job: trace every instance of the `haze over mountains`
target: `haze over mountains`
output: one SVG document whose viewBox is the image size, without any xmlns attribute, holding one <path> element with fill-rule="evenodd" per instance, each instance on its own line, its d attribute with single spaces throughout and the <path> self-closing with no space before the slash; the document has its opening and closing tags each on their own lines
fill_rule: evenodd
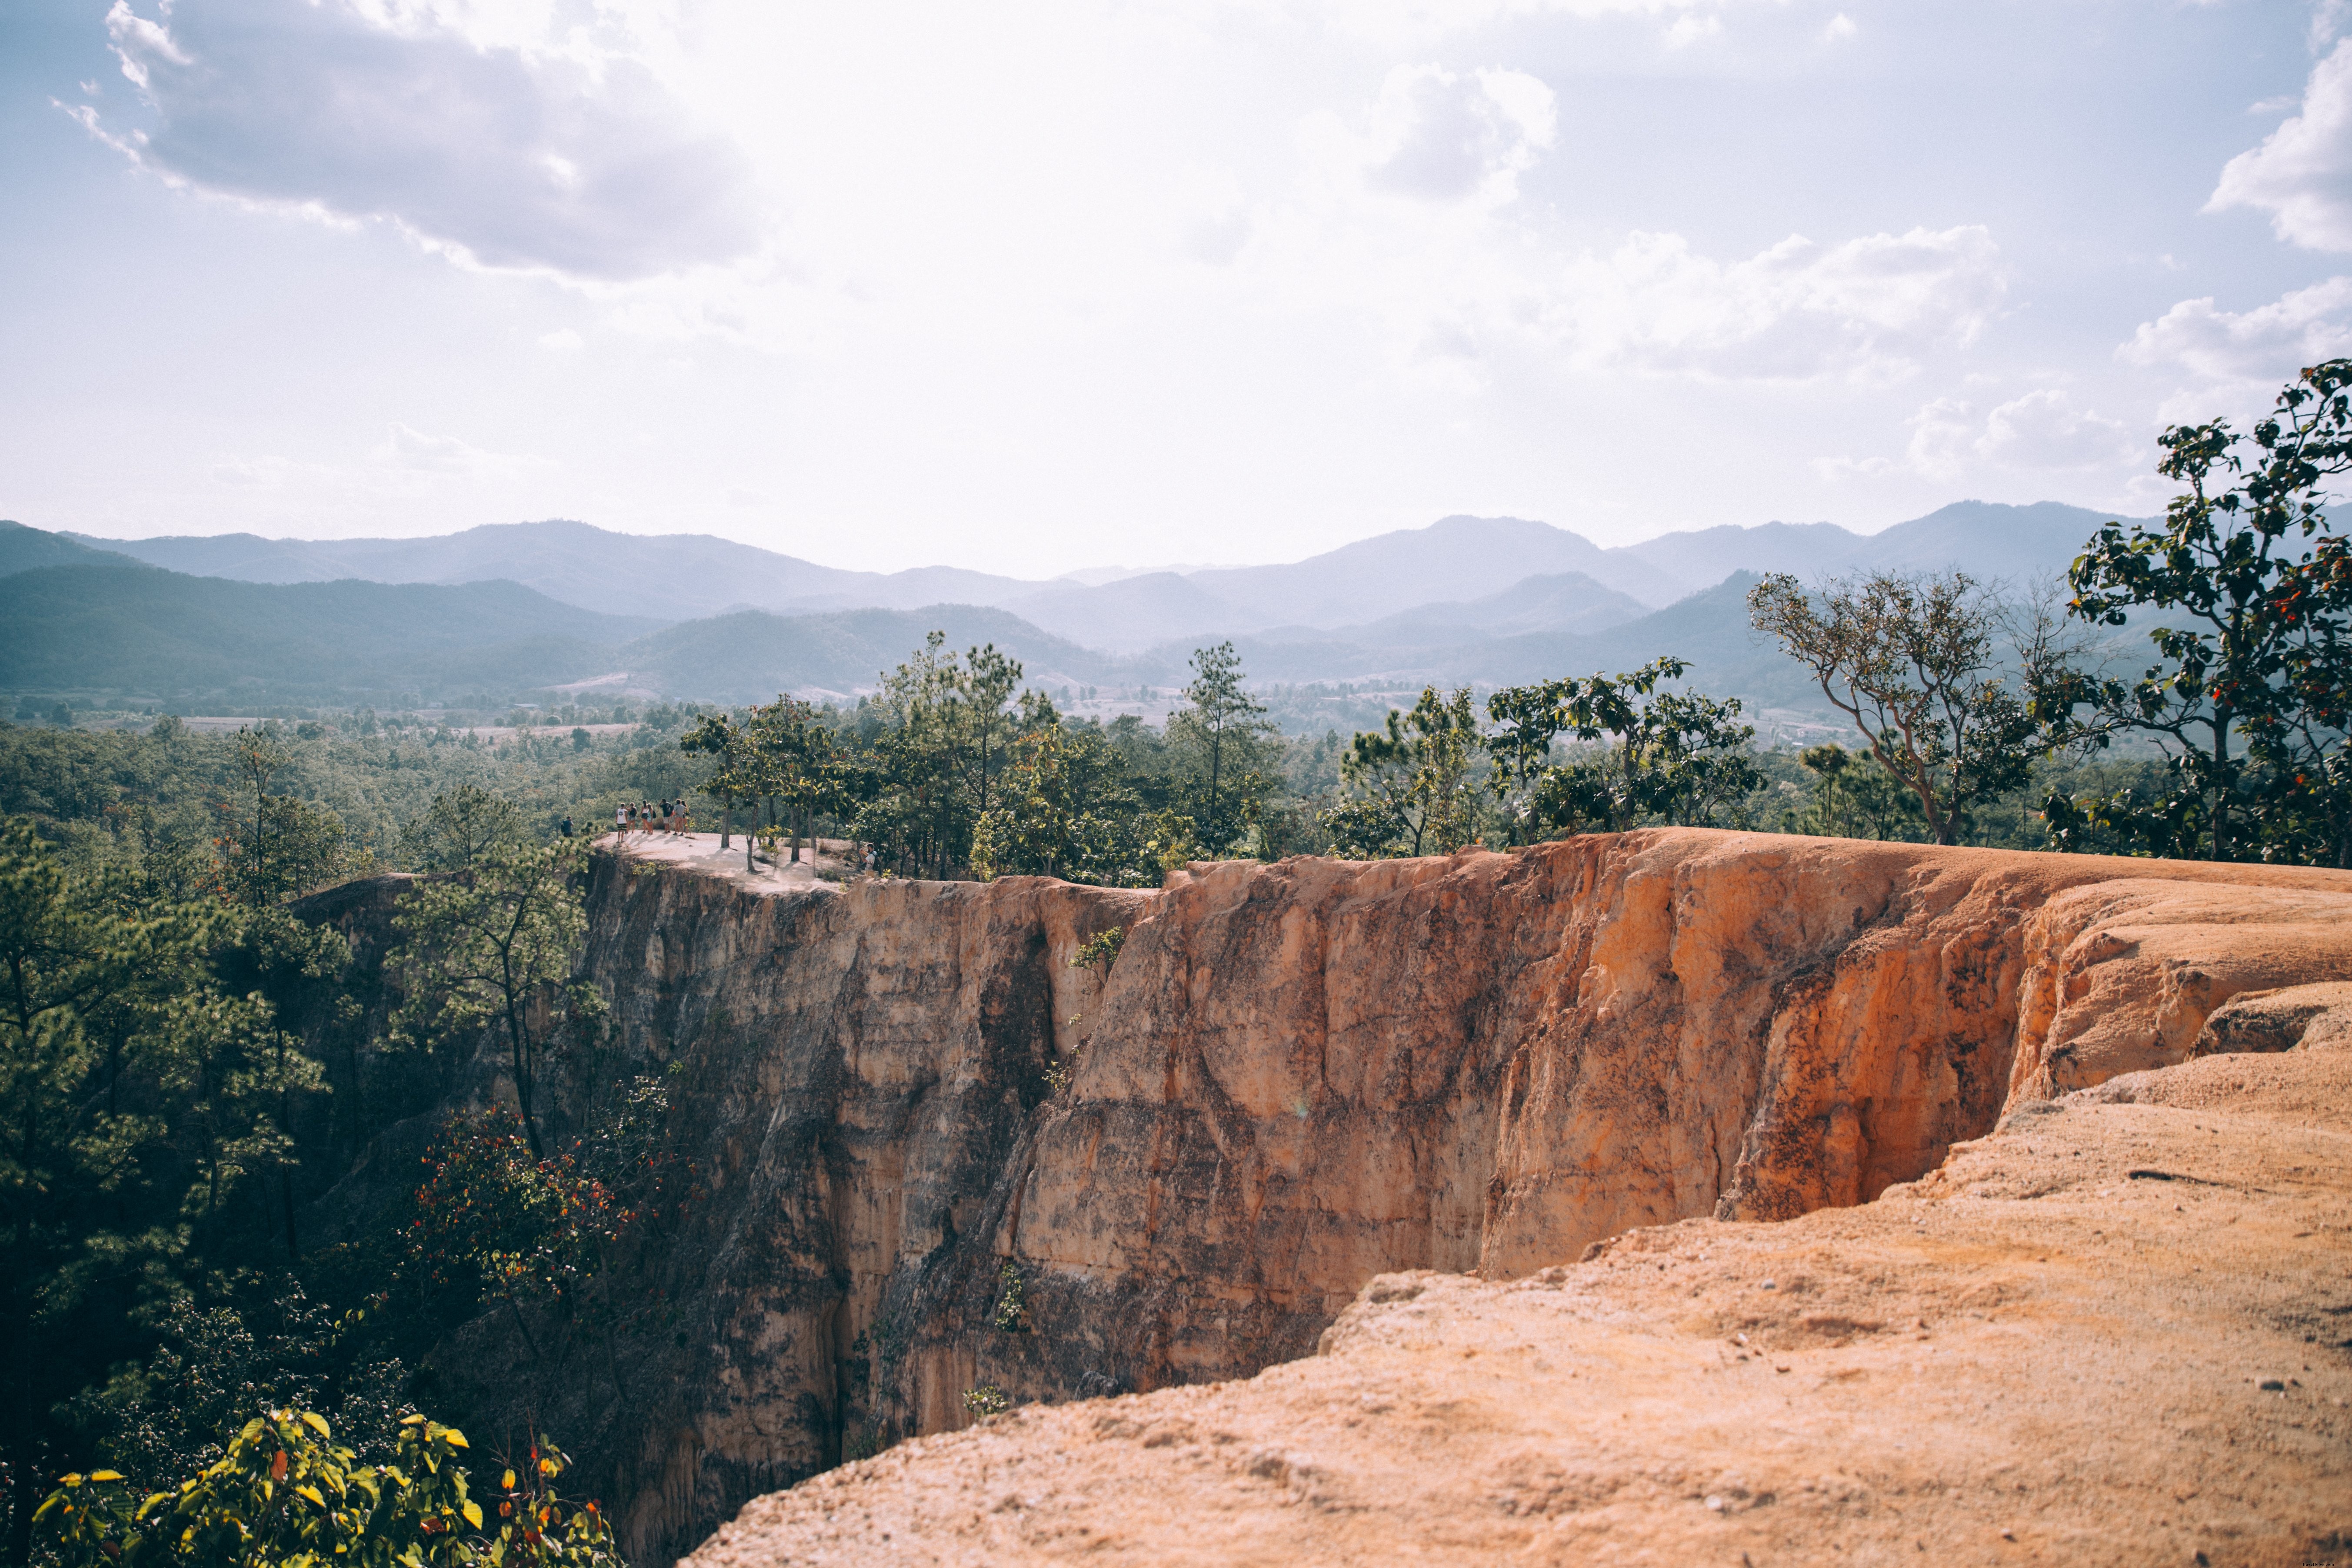
<svg viewBox="0 0 2352 1568">
<path fill-rule="evenodd" d="M 1634 665 L 1668 651 L 1692 660 L 1708 689 L 1767 702 L 1805 700 L 1796 670 L 1749 634 L 1739 599 L 1754 573 L 1788 570 L 1808 579 L 1862 569 L 1963 566 L 1980 578 L 2021 584 L 2056 576 L 2108 515 L 2052 502 L 2021 507 L 1967 501 L 1867 536 L 1824 523 L 1709 528 L 1609 549 L 1541 521 L 1462 516 L 1359 542 L 1295 563 L 1025 580 L 943 566 L 882 574 L 846 571 L 706 535 L 634 536 L 564 521 L 492 526 L 419 540 L 300 541 L 239 535 L 112 541 L 0 524 L 0 689 L 134 692 L 163 700 L 267 690 L 310 702 L 411 700 L 442 690 L 520 694 L 582 683 L 732 702 L 784 690 L 845 694 L 866 689 L 936 626 L 958 645 L 989 639 L 1017 653 L 1041 682 L 1133 687 L 1181 683 L 1193 646 L 1230 636 L 1259 682 L 1504 682 Z"/>
</svg>

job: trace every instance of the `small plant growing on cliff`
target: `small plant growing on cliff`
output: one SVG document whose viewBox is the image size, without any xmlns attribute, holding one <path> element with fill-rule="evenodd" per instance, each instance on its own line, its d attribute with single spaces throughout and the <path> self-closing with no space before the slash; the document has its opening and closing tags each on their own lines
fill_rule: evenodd
<svg viewBox="0 0 2352 1568">
<path fill-rule="evenodd" d="M 225 1456 L 192 1478 L 141 1497 L 113 1470 L 67 1475 L 33 1517 L 41 1557 L 64 1568 L 130 1568 L 165 1563 L 350 1563 L 429 1568 L 538 1564 L 545 1568 L 622 1568 L 614 1530 L 595 1501 L 573 1504 L 552 1489 L 565 1458 L 543 1438 L 531 1447 L 520 1476 L 509 1467 L 497 1486 L 476 1486 L 460 1456 L 470 1448 L 462 1432 L 412 1414 L 400 1422 L 393 1464 L 362 1465 L 353 1448 L 336 1445 L 323 1417 L 299 1409 L 274 1409 L 247 1422 L 226 1441 Z"/>
<path fill-rule="evenodd" d="M 995 1328 L 1003 1332 L 1025 1332 L 1029 1331 L 1025 1305 L 1025 1280 L 1017 1265 L 1009 1259 L 1001 1264 L 999 1274 L 999 1294 L 992 1319 Z"/>
<path fill-rule="evenodd" d="M 1071 961 L 1071 967 L 1097 967 L 1106 979 L 1122 949 L 1126 933 L 1123 926 L 1112 926 L 1088 940 L 1079 947 Z"/>
<path fill-rule="evenodd" d="M 1058 1094 L 1067 1086 L 1074 1077 L 1078 1066 L 1077 1057 L 1074 1052 L 1069 1058 L 1048 1066 L 1043 1074 L 1050 1094 Z"/>
<path fill-rule="evenodd" d="M 1003 1389 L 992 1384 L 984 1384 L 966 1391 L 961 1397 L 966 1410 L 977 1419 L 1004 1414 L 1012 1407 L 1011 1398 Z"/>
</svg>

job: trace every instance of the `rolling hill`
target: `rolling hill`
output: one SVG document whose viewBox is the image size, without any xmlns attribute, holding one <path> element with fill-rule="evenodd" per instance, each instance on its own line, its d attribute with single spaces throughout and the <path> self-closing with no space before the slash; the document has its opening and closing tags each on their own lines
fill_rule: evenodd
<svg viewBox="0 0 2352 1568">
<path fill-rule="evenodd" d="M 131 559 L 121 554 L 88 546 L 68 536 L 35 529 L 16 521 L 0 520 L 0 576 L 52 566 L 73 564 L 131 564 Z"/>
<path fill-rule="evenodd" d="M 1967 501 L 1866 537 L 1822 524 L 1696 531 L 1606 552 L 1570 532 L 1525 520 L 1461 517 L 1376 537 L 1296 563 L 1041 584 L 939 567 L 886 574 L 845 573 L 708 536 L 639 538 L 564 522 L 478 529 L 439 540 L 314 542 L 227 539 L 136 541 L 124 548 L 230 572 L 284 576 L 352 564 L 381 572 L 466 574 L 509 567 L 534 580 L 255 582 L 141 566 L 79 538 L 0 526 L 0 689 L 44 695 L 112 692 L 179 701 L 378 702 L 444 693 L 498 702 L 583 682 L 733 703 L 788 690 L 846 695 L 868 689 L 936 627 L 958 648 L 994 641 L 1043 685 L 1180 686 L 1193 648 L 1232 636 L 1255 681 L 1503 684 L 1634 667 L 1669 651 L 1692 661 L 1695 684 L 1756 702 L 1811 708 L 1820 700 L 1793 666 L 1752 637 L 1740 598 L 1756 570 L 1787 570 L 1801 575 L 1964 564 L 1985 579 L 2046 578 L 2063 568 L 2103 515 L 2051 503 L 2021 508 Z M 587 608 L 580 600 L 666 606 L 677 618 Z M 922 592 L 916 605 L 853 602 Z M 782 609 L 757 605 L 762 585 L 785 597 Z M 1714 566 L 1725 569 L 1690 592 L 1680 589 Z"/>
<path fill-rule="evenodd" d="M 680 621 L 750 608 L 782 615 L 957 603 L 1006 609 L 1055 637 L 1115 652 L 1136 652 L 1167 641 L 1297 628 L 1338 634 L 1427 605 L 1477 603 L 1533 577 L 1576 578 L 1555 588 L 1562 626 L 1636 607 L 1662 608 L 1738 571 L 1790 571 L 1807 578 L 1868 568 L 1966 566 L 1982 577 L 2021 581 L 2059 573 L 2107 514 L 2050 502 L 2021 507 L 1965 500 L 1868 536 L 1824 523 L 1772 523 L 1669 533 L 1633 545 L 1605 549 L 1570 531 L 1523 519 L 1453 516 L 1422 528 L 1393 531 L 1293 563 L 1136 574 L 1091 584 L 1070 577 L 1045 583 L 938 565 L 886 574 L 846 571 L 709 535 L 630 536 L 565 521 L 487 526 L 432 538 L 334 541 L 268 540 L 250 535 L 110 541 L 50 534 L 60 544 L 113 551 L 177 572 L 280 584 L 358 578 L 394 584 L 509 580 L 589 611 Z M 1590 598 L 1568 602 L 1581 583 L 1592 584 Z"/>
<path fill-rule="evenodd" d="M 357 581 L 276 585 L 193 576 L 128 563 L 49 566 L 0 576 L 0 689 L 112 693 L 164 701 L 268 694 L 279 701 L 393 700 L 399 693 L 504 692 L 574 678 L 584 668 L 609 668 L 617 647 L 654 628 L 648 619 L 594 615 L 509 583 L 397 585 Z"/>
<path fill-rule="evenodd" d="M 952 650 L 991 643 L 1022 661 L 1027 681 L 1040 686 L 1181 682 L 1184 657 L 1127 658 L 1097 652 L 1046 634 L 1006 611 L 982 606 L 940 605 L 916 611 L 873 609 L 792 616 L 751 610 L 683 623 L 637 638 L 614 655 L 635 681 L 646 681 L 667 692 L 729 703 L 767 700 L 781 691 L 845 696 L 875 688 L 880 673 L 906 660 L 935 628 L 943 631 Z"/>
<path fill-rule="evenodd" d="M 111 550 L 178 573 L 280 584 L 355 579 L 397 584 L 456 584 L 503 580 L 515 582 L 558 601 L 596 612 L 670 621 L 707 616 L 746 602 L 767 608 L 803 607 L 910 606 L 955 597 L 988 601 L 1043 585 L 952 568 L 919 568 L 895 574 L 845 571 L 709 535 L 635 536 L 559 520 L 476 527 L 455 534 L 409 539 L 270 540 L 253 535 L 171 536 L 125 542 L 62 535 L 86 546 Z"/>
</svg>

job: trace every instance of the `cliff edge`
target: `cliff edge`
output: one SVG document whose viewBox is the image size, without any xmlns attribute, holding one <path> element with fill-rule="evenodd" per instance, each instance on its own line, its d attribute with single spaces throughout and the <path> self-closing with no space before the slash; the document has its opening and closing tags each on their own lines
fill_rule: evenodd
<svg viewBox="0 0 2352 1568">
<path fill-rule="evenodd" d="M 1885 1217 L 1983 1154 L 1947 1158 L 2031 1104 L 2232 1047 L 2326 1036 L 2336 984 L 2352 981 L 2352 875 L 1662 829 L 1424 861 L 1203 864 L 1146 893 L 1009 878 L 989 884 L 780 882 L 698 870 L 708 847 L 668 842 L 600 861 L 589 954 L 628 1053 L 677 1068 L 669 1138 L 693 1162 L 707 1195 L 642 1261 L 677 1330 L 615 1352 L 617 1398 L 560 1413 L 620 1499 L 632 1555 L 657 1562 L 686 1549 L 745 1501 L 898 1439 L 966 1426 L 965 1391 L 990 1384 L 1017 1402 L 1110 1401 L 1000 1420 L 949 1447 L 910 1446 L 758 1506 L 728 1552 L 795 1561 L 851 1508 L 893 1518 L 947 1560 L 1049 1549 L 1023 1520 L 880 1509 L 913 1479 L 974 1505 L 955 1466 L 1072 1453 L 1126 1456 L 1071 1493 L 1076 1541 L 1181 1497 L 1177 1448 L 1222 1468 L 1241 1448 L 1108 1413 L 1259 1399 L 1240 1486 L 1265 1507 L 1293 1507 L 1320 1485 L 1284 1424 L 1365 1399 L 1417 1414 L 1389 1426 L 1536 1435 L 1578 1410 L 1611 1411 L 1602 1369 L 1631 1402 L 1740 1444 L 1796 1375 L 1749 1365 L 1721 1326 L 1768 1350 L 1825 1335 L 1877 1355 L 1910 1320 L 1961 1334 L 1956 1302 L 1895 1268 Z M 1463 1330 L 1412 1329 L 1417 1392 L 1335 1393 L 1413 1311 Z M 1558 1496 L 1618 1497 L 1602 1449 L 1551 1443 Z M 1326 1510 L 1376 1528 L 1391 1472 L 1368 1461 Z M 1489 1489 L 1484 1449 L 1438 1447 L 1398 1464 L 1473 1468 L 1413 1484 Z M 1560 1267 L 1631 1231 L 1657 1260 Z M 1127 935 L 1108 970 L 1073 965 L 1082 943 L 1116 925 Z M 1187 1560 L 1173 1535 L 1133 1539 L 1150 1560 Z M 1547 1350 L 1538 1322 L 1600 1334 Z M 1763 1405 L 1721 1404 L 1738 1378 L 1757 1380 Z M 2068 1127 L 2144 1110 L 2063 1110 Z M 1953 1258 L 1993 1244 L 1956 1227 Z M 1620 1450 L 1666 1441 L 1629 1424 Z M 1257 1374 L 1219 1391 L 1150 1392 Z"/>
<path fill-rule="evenodd" d="M 1834 1563 L 2292 1565 L 2352 1563 L 2352 1049 L 2199 1060 L 2020 1109 L 1994 1136 L 1963 1144 L 1928 1179 L 1889 1188 L 1869 1205 L 1763 1226 L 1702 1219 L 1635 1231 L 1511 1284 L 1421 1271 L 1375 1278 L 1310 1356 L 1242 1382 L 1012 1412 L 966 1431 L 928 1437 L 752 1503 L 688 1561 L 692 1568 L 763 1568 L 782 1563 L 1298 1565 L 1377 1563 L 1767 1565 Z"/>
</svg>

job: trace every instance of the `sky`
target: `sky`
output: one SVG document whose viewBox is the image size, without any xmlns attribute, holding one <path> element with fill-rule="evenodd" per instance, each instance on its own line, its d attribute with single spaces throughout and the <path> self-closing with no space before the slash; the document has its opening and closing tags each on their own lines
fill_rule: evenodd
<svg viewBox="0 0 2352 1568">
<path fill-rule="evenodd" d="M 1541 518 L 1609 545 L 1714 524 L 1822 520 L 1869 531 L 1962 498 L 2159 511 L 2155 437 L 2170 422 L 2257 416 L 2302 365 L 2352 352 L 2352 3 L 2340 0 L 1035 0 L 992 5 L 785 0 L 9 0 L 0 26 L 0 518 L 109 537 L 237 531 L 313 538 L 411 535 L 556 516 L 635 533 L 709 532 L 846 568 L 953 564 L 1038 577 L 1103 563 L 1279 562 L 1457 512 Z"/>
</svg>

